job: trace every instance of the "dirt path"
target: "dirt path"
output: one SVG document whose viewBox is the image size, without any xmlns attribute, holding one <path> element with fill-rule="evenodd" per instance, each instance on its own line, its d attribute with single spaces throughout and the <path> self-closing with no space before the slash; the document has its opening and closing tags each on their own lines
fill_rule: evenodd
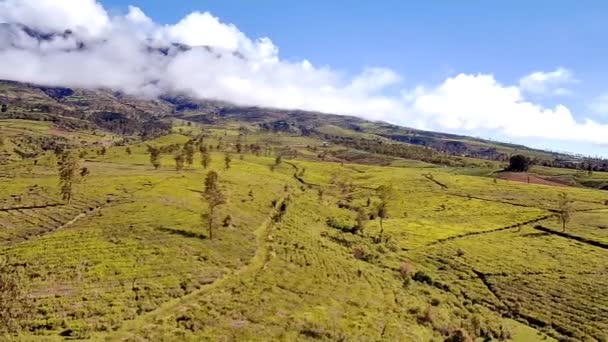
<svg viewBox="0 0 608 342">
<path fill-rule="evenodd" d="M 504 180 L 513 181 L 523 183 L 533 184 L 554 186 L 561 187 L 566 187 L 570 186 L 569 184 L 552 179 L 546 179 L 538 176 L 534 174 L 523 172 L 501 172 L 497 178 Z"/>
<path fill-rule="evenodd" d="M 166 302 L 154 310 L 139 316 L 133 320 L 125 322 L 119 330 L 108 335 L 102 334 L 98 336 L 100 339 L 111 340 L 120 340 L 133 336 L 132 331 L 152 317 L 166 315 L 172 312 L 176 312 L 179 307 L 193 301 L 196 298 L 215 289 L 220 287 L 229 282 L 244 277 L 252 276 L 264 268 L 270 257 L 270 250 L 269 246 L 266 242 L 274 226 L 276 219 L 283 214 L 286 207 L 286 203 L 285 199 L 280 199 L 276 204 L 271 212 L 258 228 L 254 232 L 257 242 L 257 248 L 254 256 L 247 265 L 234 272 L 226 274 L 208 285 L 204 285 L 198 289 L 184 296 Z"/>
</svg>

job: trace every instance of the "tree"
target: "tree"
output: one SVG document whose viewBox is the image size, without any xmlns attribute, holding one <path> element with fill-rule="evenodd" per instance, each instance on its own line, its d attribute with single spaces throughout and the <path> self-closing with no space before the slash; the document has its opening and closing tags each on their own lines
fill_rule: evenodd
<svg viewBox="0 0 608 342">
<path fill-rule="evenodd" d="M 65 150 L 61 155 L 60 161 L 58 167 L 60 182 L 60 190 L 63 200 L 70 204 L 73 197 L 73 185 L 75 184 L 77 171 L 79 170 L 79 162 L 78 153 L 73 150 Z"/>
<path fill-rule="evenodd" d="M 159 169 L 161 165 L 161 161 L 160 159 L 161 153 L 161 149 L 158 147 L 156 147 L 149 145 L 147 147 L 150 154 L 150 161 L 154 168 L 155 169 Z"/>
<path fill-rule="evenodd" d="M 224 158 L 225 168 L 226 169 L 230 169 L 230 165 L 232 160 L 231 157 L 232 156 L 228 153 L 226 153 Z"/>
<path fill-rule="evenodd" d="M 7 112 L 8 108 L 9 107 L 5 104 L 2 104 L 1 107 L 0 111 L 3 113 Z"/>
<path fill-rule="evenodd" d="M 32 309 L 31 300 L 26 296 L 26 292 L 23 287 L 24 277 L 21 271 L 18 267 L 11 264 L 7 258 L 2 258 L 0 261 L 0 337 L 5 333 L 13 333 L 23 329 L 23 324 L 30 320 Z"/>
<path fill-rule="evenodd" d="M 226 203 L 226 199 L 224 195 L 219 187 L 218 180 L 218 174 L 214 171 L 209 171 L 205 179 L 205 188 L 202 194 L 202 199 L 207 205 L 208 211 L 202 215 L 202 218 L 207 220 L 208 230 L 210 239 L 214 238 L 213 237 L 214 225 L 214 217 L 216 212 L 216 208 Z"/>
<path fill-rule="evenodd" d="M 84 167 L 80 169 L 80 176 L 82 179 L 88 176 L 89 174 L 90 176 L 90 172 L 88 168 L 86 167 Z"/>
<path fill-rule="evenodd" d="M 211 161 L 210 153 L 205 145 L 200 145 L 201 160 L 201 164 L 205 170 L 206 169 L 207 169 Z"/>
<path fill-rule="evenodd" d="M 107 153 L 107 148 L 104 146 L 100 149 L 99 154 L 102 155 L 106 155 Z"/>
<path fill-rule="evenodd" d="M 566 225 L 570 222 L 572 210 L 571 205 L 571 201 L 566 193 L 559 193 L 558 208 L 557 214 L 559 223 L 562 225 L 562 232 L 566 232 Z"/>
<path fill-rule="evenodd" d="M 393 196 L 393 188 L 390 186 L 382 186 L 377 189 L 377 194 L 380 199 L 380 203 L 378 204 L 377 211 L 377 215 L 379 219 L 380 223 L 380 231 L 379 235 L 377 239 L 378 242 L 382 242 L 384 230 L 383 221 L 389 217 L 388 208 L 387 209 L 388 202 Z"/>
<path fill-rule="evenodd" d="M 183 151 L 179 151 L 174 155 L 175 165 L 176 171 L 180 171 L 183 170 L 184 166 L 184 155 Z"/>
<path fill-rule="evenodd" d="M 282 162 L 282 157 L 283 156 L 279 155 L 275 158 L 275 167 L 278 167 Z"/>
<path fill-rule="evenodd" d="M 129 155 L 133 154 L 132 153 L 132 149 L 131 151 L 130 147 L 126 147 L 126 153 Z"/>
<path fill-rule="evenodd" d="M 531 160 L 527 157 L 523 155 L 515 155 L 510 158 L 510 162 L 509 166 L 507 170 L 509 171 L 518 172 L 527 172 L 531 164 Z"/>
<path fill-rule="evenodd" d="M 193 164 L 194 156 L 194 143 L 193 141 L 189 141 L 184 145 L 184 149 L 185 161 L 190 168 Z"/>
<path fill-rule="evenodd" d="M 363 209 L 364 208 L 358 208 L 357 213 L 356 221 L 356 225 L 354 231 L 353 230 L 354 233 L 359 232 L 363 232 L 365 228 L 367 221 L 369 217 L 368 216 Z"/>
</svg>

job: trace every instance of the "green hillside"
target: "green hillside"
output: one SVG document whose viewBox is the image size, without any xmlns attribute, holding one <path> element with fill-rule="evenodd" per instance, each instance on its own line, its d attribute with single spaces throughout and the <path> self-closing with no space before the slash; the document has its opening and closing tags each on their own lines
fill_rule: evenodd
<svg viewBox="0 0 608 342">
<path fill-rule="evenodd" d="M 305 134 L 282 124 L 275 128 L 262 125 L 275 119 L 236 119 L 230 113 L 208 122 L 185 115 L 177 121 L 173 115 L 158 118 L 171 127 L 153 138 L 111 131 L 111 127 L 67 128 L 63 122 L 0 120 L 7 159 L 0 169 L 0 217 L 1 293 L 2 332 L 6 339 L 17 341 L 87 339 L 99 341 L 302 340 L 470 341 L 475 340 L 606 340 L 608 328 L 608 300 L 606 271 L 608 266 L 608 194 L 599 190 L 577 187 L 559 187 L 506 181 L 492 176 L 503 167 L 500 162 L 436 154 L 452 166 L 403 158 L 426 151 L 417 146 L 402 153 L 336 141 L 347 138 L 389 140 L 331 123 L 339 118 L 330 116 L 316 134 Z M 64 154 L 36 140 L 27 143 L 32 155 L 19 156 L 12 151 L 25 136 L 60 141 L 62 150 L 77 150 L 79 166 L 70 204 L 61 198 L 57 162 Z M 213 239 L 208 224 L 209 207 L 203 197 L 206 177 L 211 170 L 218 173 L 219 189 L 227 201 L 214 211 Z M 571 219 L 564 233 L 557 220 L 562 192 L 569 198 Z M 176 171 L 175 155 L 181 155 L 189 143 L 195 151 L 193 162 Z M 150 149 L 159 148 L 161 166 L 155 170 L 150 161 Z M 542 176 L 554 176 L 563 169 L 544 168 L 533 171 Z M 201 164 L 201 145 L 209 152 L 210 162 L 206 170 Z M 604 173 L 598 172 L 583 177 L 600 179 Z M 329 142 L 323 134 L 341 136 Z"/>
</svg>

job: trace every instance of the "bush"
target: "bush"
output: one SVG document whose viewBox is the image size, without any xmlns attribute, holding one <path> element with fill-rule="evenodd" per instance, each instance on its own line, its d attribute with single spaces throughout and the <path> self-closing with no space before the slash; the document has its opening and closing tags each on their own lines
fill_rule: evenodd
<svg viewBox="0 0 608 342">
<path fill-rule="evenodd" d="M 523 155 L 515 155 L 510 158 L 510 161 L 509 166 L 507 170 L 509 171 L 518 172 L 527 172 L 531 164 L 531 159 Z"/>
<path fill-rule="evenodd" d="M 413 279 L 414 280 L 418 282 L 423 283 L 430 285 L 434 284 L 433 283 L 433 281 L 431 277 L 424 272 L 422 271 L 418 271 L 414 274 Z"/>
<path fill-rule="evenodd" d="M 362 246 L 358 246 L 353 249 L 353 258 L 371 263 L 375 261 L 379 258 L 378 254 L 373 253 L 369 251 L 366 247 Z"/>
</svg>

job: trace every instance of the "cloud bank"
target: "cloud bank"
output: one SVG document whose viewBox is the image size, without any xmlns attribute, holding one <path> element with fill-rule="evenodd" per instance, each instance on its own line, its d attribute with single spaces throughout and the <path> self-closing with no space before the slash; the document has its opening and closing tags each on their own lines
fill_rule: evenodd
<svg viewBox="0 0 608 342">
<path fill-rule="evenodd" d="M 267 37 L 252 39 L 231 24 L 224 23 L 208 12 L 193 12 L 171 26 L 154 23 L 140 8 L 130 7 L 125 15 L 112 16 L 95 0 L 0 0 L 0 24 L 0 47 L 0 78 L 49 85 L 96 88 L 110 88 L 138 95 L 152 97 L 169 92 L 183 92 L 200 98 L 225 100 L 238 104 L 321 111 L 330 113 L 355 115 L 374 120 L 383 120 L 407 126 L 487 136 L 506 136 L 514 138 L 542 138 L 583 143 L 608 144 L 608 125 L 588 119 L 577 120 L 566 106 L 545 107 L 527 100 L 525 94 L 562 95 L 573 80 L 572 71 L 562 68 L 549 72 L 536 72 L 523 77 L 517 85 L 502 85 L 491 74 L 460 74 L 449 78 L 440 84 L 428 86 L 404 86 L 401 75 L 389 69 L 380 67 L 367 68 L 357 75 L 345 75 L 329 68 L 316 66 L 307 60 L 293 61 L 282 59 L 277 46 Z M 18 24 L 43 33 L 42 37 L 24 31 Z"/>
</svg>

